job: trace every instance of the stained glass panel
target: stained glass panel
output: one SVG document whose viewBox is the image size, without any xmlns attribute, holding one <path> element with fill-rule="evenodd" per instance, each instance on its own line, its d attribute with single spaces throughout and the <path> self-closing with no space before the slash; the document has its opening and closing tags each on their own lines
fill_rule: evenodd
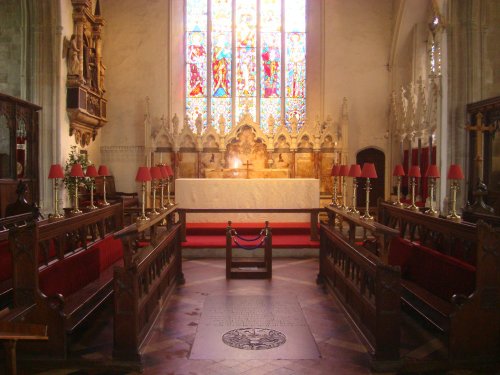
<svg viewBox="0 0 500 375">
<path fill-rule="evenodd" d="M 260 102 L 260 109 L 261 113 L 260 126 L 266 133 L 268 132 L 270 127 L 273 127 L 273 133 L 279 127 L 281 119 L 281 98 L 263 98 Z"/>
<path fill-rule="evenodd" d="M 212 18 L 211 19 L 212 26 L 212 30 L 217 31 L 232 31 L 232 4 L 231 0 L 212 0 L 211 5 Z"/>
<path fill-rule="evenodd" d="M 187 15 L 186 20 L 186 31 L 207 31 L 207 0 L 186 0 L 186 11 Z"/>
<path fill-rule="evenodd" d="M 202 129 L 206 129 L 207 119 L 207 98 L 186 98 L 186 115 L 190 118 L 188 119 L 191 130 L 196 133 L 196 124 L 197 120 L 201 119 L 202 125 Z"/>
<path fill-rule="evenodd" d="M 201 97 L 206 95 L 206 33 L 198 32 L 188 32 L 186 43 L 187 44 L 186 51 L 186 88 L 188 97 Z"/>
<path fill-rule="evenodd" d="M 237 97 L 236 100 L 236 122 L 238 122 L 244 114 L 248 112 L 251 116 L 254 121 L 256 120 L 256 101 L 255 97 Z"/>
<path fill-rule="evenodd" d="M 256 92 L 256 59 L 255 48 L 248 49 L 246 48 L 238 48 L 237 53 L 237 74 L 236 78 L 237 82 L 237 96 L 246 96 L 250 97 L 255 96 Z"/>
<path fill-rule="evenodd" d="M 305 33 L 287 33 L 286 38 L 286 97 L 301 98 L 305 97 L 305 82 L 306 68 L 305 59 L 306 55 L 305 38 Z"/>
<path fill-rule="evenodd" d="M 230 97 L 231 75 L 231 33 L 227 32 L 214 32 L 212 39 L 212 91 L 213 97 Z"/>
<path fill-rule="evenodd" d="M 285 0 L 285 4 L 284 9 L 286 10 L 285 17 L 285 32 L 306 32 L 305 13 L 305 0 Z"/>
<path fill-rule="evenodd" d="M 305 110 L 306 102 L 305 98 L 286 98 L 285 104 L 286 112 L 286 125 L 288 129 L 291 129 L 291 121 L 293 115 L 297 120 L 297 129 L 300 130 L 304 124 L 305 118 Z"/>
<path fill-rule="evenodd" d="M 280 51 L 281 41 L 281 33 L 262 33 L 261 41 L 262 45 L 261 61 L 262 65 L 261 74 L 261 95 L 265 98 L 278 97 L 280 96 L 281 70 L 281 55 Z"/>
<path fill-rule="evenodd" d="M 236 0 L 236 18 L 237 46 L 239 47 L 250 48 L 254 48 L 256 45 L 256 0 Z"/>
<path fill-rule="evenodd" d="M 281 31 L 281 0 L 261 0 L 260 11 L 260 28 L 261 32 L 274 31 Z"/>
<path fill-rule="evenodd" d="M 201 123 L 204 130 L 209 120 L 218 131 L 220 119 L 224 119 L 223 126 L 226 132 L 247 112 L 260 124 L 264 131 L 268 131 L 270 125 L 276 129 L 279 125 L 281 117 L 285 118 L 286 125 L 290 128 L 290 120 L 296 117 L 298 129 L 302 126 L 305 118 L 306 48 L 306 0 L 186 0 L 186 112 L 191 127 L 196 133 L 196 122 Z M 256 38 L 258 24 L 260 37 Z M 281 112 L 284 104 L 285 114 Z M 210 111 L 210 119 L 206 118 Z M 256 118 L 257 112 L 261 118 Z"/>
<path fill-rule="evenodd" d="M 213 98 L 211 101 L 211 105 L 212 125 L 216 130 L 220 131 L 220 127 L 221 115 L 224 122 L 225 132 L 227 133 L 232 127 L 232 102 L 231 98 Z"/>
</svg>

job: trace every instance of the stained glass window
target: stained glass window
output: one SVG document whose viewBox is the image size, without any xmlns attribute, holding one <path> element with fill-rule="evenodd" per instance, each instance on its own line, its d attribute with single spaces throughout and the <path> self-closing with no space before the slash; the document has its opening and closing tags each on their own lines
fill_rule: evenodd
<svg viewBox="0 0 500 375">
<path fill-rule="evenodd" d="M 216 129 L 221 121 L 225 124 L 226 133 L 242 116 L 248 112 L 266 133 L 271 126 L 275 130 L 283 120 L 289 129 L 293 122 L 300 129 L 304 122 L 306 107 L 306 0 L 186 0 L 186 114 L 192 129 L 196 132 L 196 121 L 201 122 L 204 129 L 210 121 Z"/>
</svg>

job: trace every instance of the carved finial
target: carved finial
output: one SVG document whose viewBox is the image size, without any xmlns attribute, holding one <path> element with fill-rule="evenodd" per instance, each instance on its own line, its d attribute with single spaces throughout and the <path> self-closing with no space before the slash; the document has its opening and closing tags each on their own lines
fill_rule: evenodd
<svg viewBox="0 0 500 375">
<path fill-rule="evenodd" d="M 274 117 L 270 114 L 268 118 L 268 131 L 271 136 L 274 132 L 275 125 L 275 121 Z"/>
<path fill-rule="evenodd" d="M 221 114 L 219 116 L 218 123 L 219 127 L 220 135 L 223 136 L 225 135 L 225 131 L 226 121 L 224 117 L 221 112 Z"/>
<path fill-rule="evenodd" d="M 172 131 L 174 136 L 177 136 L 179 128 L 179 121 L 178 117 L 176 113 L 174 113 L 174 115 L 172 119 Z"/>
</svg>

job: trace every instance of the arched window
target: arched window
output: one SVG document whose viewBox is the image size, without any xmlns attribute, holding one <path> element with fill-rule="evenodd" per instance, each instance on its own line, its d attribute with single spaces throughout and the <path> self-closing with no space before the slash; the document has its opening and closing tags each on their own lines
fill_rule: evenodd
<svg viewBox="0 0 500 375">
<path fill-rule="evenodd" d="M 267 131 L 270 124 L 277 127 L 283 119 L 288 128 L 295 121 L 299 130 L 304 123 L 306 111 L 306 0 L 185 0 L 186 21 L 185 25 L 185 105 L 186 117 L 194 131 L 199 127 L 205 128 L 209 122 L 218 129 L 224 126 L 226 133 L 247 111 L 263 130 Z"/>
</svg>

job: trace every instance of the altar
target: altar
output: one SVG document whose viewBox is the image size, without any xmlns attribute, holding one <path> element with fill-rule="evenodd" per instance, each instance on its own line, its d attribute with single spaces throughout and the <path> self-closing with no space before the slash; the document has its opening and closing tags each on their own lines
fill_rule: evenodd
<svg viewBox="0 0 500 375">
<path fill-rule="evenodd" d="M 268 209 L 299 208 L 320 208 L 319 179 L 290 179 L 286 178 L 256 179 L 229 179 L 225 178 L 185 179 L 175 179 L 175 200 L 180 208 L 212 208 L 216 209 L 227 208 L 264 208 Z M 236 222 L 263 222 L 269 219 L 272 228 L 272 222 L 310 222 L 310 215 L 303 213 L 234 213 L 216 214 L 192 213 L 187 216 L 187 222 L 225 222 L 229 220 Z"/>
</svg>

